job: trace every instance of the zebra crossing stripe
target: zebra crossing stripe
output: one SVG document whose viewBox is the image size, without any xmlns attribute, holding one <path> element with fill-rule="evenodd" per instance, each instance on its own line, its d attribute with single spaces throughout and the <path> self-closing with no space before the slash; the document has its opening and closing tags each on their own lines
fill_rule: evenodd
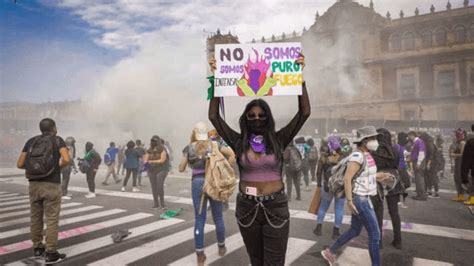
<svg viewBox="0 0 474 266">
<path fill-rule="evenodd" d="M 0 191 L 0 194 L 5 194 L 10 193 L 5 191 Z"/>
<path fill-rule="evenodd" d="M 72 218 L 64 219 L 59 221 L 59 226 L 61 226 L 80 222 L 98 218 L 107 216 L 120 213 L 125 212 L 125 210 L 119 209 L 110 209 L 112 210 L 108 210 L 91 214 Z M 30 231 L 30 227 L 26 227 L 22 228 L 3 232 L 0 233 L 0 239 L 5 239 L 10 237 L 17 236 L 23 234 L 28 234 Z M 0 254 L 2 254 L 1 250 L 1 246 L 0 249 Z"/>
<path fill-rule="evenodd" d="M 12 193 L 10 194 L 2 194 L 0 195 L 0 199 L 8 197 L 16 196 L 20 195 L 16 193 Z"/>
<path fill-rule="evenodd" d="M 65 210 L 65 211 L 60 212 L 60 217 L 62 217 L 66 215 L 74 214 L 88 211 L 103 208 L 102 206 L 90 205 L 92 206 L 87 206 L 79 208 Z M 14 225 L 16 224 L 27 223 L 31 221 L 31 217 L 23 217 L 25 218 L 16 219 L 3 222 L 0 222 L 0 228 L 3 227 Z"/>
<path fill-rule="evenodd" d="M 131 222 L 146 218 L 153 216 L 153 214 L 145 213 L 138 213 L 131 215 L 127 216 L 109 220 L 93 224 L 75 228 L 65 231 L 59 232 L 58 237 L 59 240 L 65 239 L 77 236 L 107 228 Z M 4 246 L 0 246 L 0 256 L 3 255 L 23 250 L 28 249 L 32 247 L 32 243 L 29 239 L 24 241 Z"/>
<path fill-rule="evenodd" d="M 4 207 L 0 208 L 0 212 L 2 213 L 13 210 L 21 209 L 26 208 L 30 208 L 30 204 L 25 204 L 21 205 L 8 207 Z"/>
<path fill-rule="evenodd" d="M 6 206 L 13 205 L 21 203 L 25 203 L 29 202 L 29 199 L 24 199 L 20 200 L 5 202 L 0 202 L 0 207 L 2 206 Z"/>
<path fill-rule="evenodd" d="M 449 227 L 431 225 L 412 223 L 402 222 L 401 227 L 404 232 L 412 233 L 435 236 L 451 238 L 474 241 L 474 230 L 453 228 Z M 295 218 L 312 220 L 316 221 L 316 216 L 305 211 L 295 210 L 290 210 L 290 214 L 291 218 Z M 383 229 L 388 230 L 393 230 L 392 225 L 390 220 L 384 220 Z M 332 222 L 334 219 L 334 214 L 328 213 L 327 214 L 324 221 L 328 222 Z M 350 225 L 351 221 L 351 216 L 344 215 L 343 219 L 343 223 Z"/>
<path fill-rule="evenodd" d="M 237 233 L 230 236 L 231 237 L 226 237 L 225 241 L 227 250 L 227 254 L 231 253 L 239 249 L 244 246 L 243 240 L 240 233 Z M 206 264 L 210 264 L 216 261 L 221 258 L 218 254 L 218 247 L 216 243 L 210 245 L 205 248 L 206 257 Z M 170 266 L 193 265 L 196 263 L 196 255 L 194 252 L 178 260 L 171 263 Z"/>
<path fill-rule="evenodd" d="M 146 257 L 162 251 L 169 248 L 185 242 L 194 238 L 194 228 L 192 227 L 177 233 L 149 242 L 145 244 L 105 258 L 94 262 L 88 265 L 125 265 L 139 260 Z M 206 228 L 205 233 L 211 232 L 215 230 L 215 226 L 206 224 Z"/>
<path fill-rule="evenodd" d="M 285 265 L 290 265 L 310 249 L 310 248 L 316 244 L 316 241 L 312 241 L 303 239 L 293 238 L 290 237 L 288 241 L 288 246 L 286 256 Z"/>
<path fill-rule="evenodd" d="M 413 261 L 413 266 L 424 266 L 428 265 L 433 266 L 451 266 L 454 264 L 443 262 L 430 260 L 426 259 L 418 258 L 414 258 Z"/>
<path fill-rule="evenodd" d="M 12 212 L 8 213 L 0 214 L 0 219 L 1 219 L 18 216 L 28 214 L 30 214 L 30 210 L 29 209 L 27 210 Z M 66 203 L 61 205 L 61 209 L 66 208 L 77 206 L 83 205 L 81 204 L 83 203 L 74 202 L 69 202 L 71 203 Z"/>
<path fill-rule="evenodd" d="M 22 196 L 17 196 L 2 198 L 0 198 L 0 202 L 4 202 L 13 200 L 17 200 L 29 198 L 29 196 L 24 196 L 24 195 Z"/>
<path fill-rule="evenodd" d="M 361 266 L 370 265 L 371 261 L 368 250 L 366 249 L 351 247 L 346 247 L 342 252 L 342 254 L 336 259 L 337 265 L 342 265 Z M 437 261 L 425 259 L 417 258 L 413 258 L 413 266 L 423 266 L 427 265 L 434 266 L 452 266 L 453 264 Z"/>
<path fill-rule="evenodd" d="M 108 246 L 113 245 L 114 243 L 111 237 L 109 235 L 102 237 L 60 249 L 61 252 L 67 254 L 68 258 L 79 255 Z M 178 219 L 168 219 L 166 220 L 162 220 L 130 229 L 131 234 L 125 241 L 132 239 L 137 238 L 143 235 L 174 225 L 179 224 L 184 222 L 184 220 Z M 8 264 L 6 266 L 17 266 L 30 264 L 35 258 L 30 258 Z"/>
</svg>

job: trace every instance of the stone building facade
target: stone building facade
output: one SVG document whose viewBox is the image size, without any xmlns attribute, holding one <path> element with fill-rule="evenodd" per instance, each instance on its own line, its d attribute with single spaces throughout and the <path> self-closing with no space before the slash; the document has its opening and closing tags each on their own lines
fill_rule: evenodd
<svg viewBox="0 0 474 266">
<path fill-rule="evenodd" d="M 409 17 L 402 10 L 395 20 L 390 13 L 383 15 L 376 12 L 372 2 L 367 8 L 352 0 L 338 0 L 322 15 L 316 14 L 315 23 L 300 33 L 293 33 L 252 40 L 252 42 L 286 42 L 297 41 L 301 42 L 308 62 L 304 75 L 309 87 L 312 105 L 311 126 L 327 132 L 331 128 L 352 129 L 365 124 L 371 124 L 405 130 L 409 127 L 425 127 L 450 128 L 470 125 L 474 118 L 474 6 L 469 6 L 469 1 L 464 1 L 463 7 L 452 9 L 450 3 L 441 11 L 437 11 L 433 5 L 429 14 L 420 14 L 417 8 Z M 221 43 L 211 36 L 209 44 Z"/>
</svg>

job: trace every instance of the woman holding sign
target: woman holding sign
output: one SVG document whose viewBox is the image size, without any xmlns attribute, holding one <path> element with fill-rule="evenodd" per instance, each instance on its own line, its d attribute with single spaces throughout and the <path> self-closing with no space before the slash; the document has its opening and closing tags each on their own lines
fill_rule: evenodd
<svg viewBox="0 0 474 266">
<path fill-rule="evenodd" d="M 225 142 L 236 152 L 240 175 L 240 182 L 236 205 L 236 216 L 245 245 L 252 265 L 284 265 L 289 233 L 289 218 L 288 199 L 284 191 L 284 186 L 282 176 L 283 157 L 282 152 L 297 134 L 310 115 L 310 105 L 305 83 L 303 83 L 302 95 L 298 96 L 299 110 L 289 124 L 278 131 L 275 130 L 275 123 L 269 105 L 262 99 L 252 100 L 246 107 L 239 120 L 241 133 L 232 130 L 221 117 L 219 111 L 220 99 L 215 97 L 210 100 L 209 119 Z M 301 55 L 296 62 L 304 68 L 304 57 Z M 210 60 L 210 66 L 212 71 L 216 69 L 215 60 Z"/>
</svg>

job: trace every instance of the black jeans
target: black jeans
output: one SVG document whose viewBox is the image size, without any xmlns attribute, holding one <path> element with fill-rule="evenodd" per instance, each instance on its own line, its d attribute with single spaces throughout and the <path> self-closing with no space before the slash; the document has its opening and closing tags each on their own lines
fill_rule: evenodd
<svg viewBox="0 0 474 266">
<path fill-rule="evenodd" d="M 167 175 L 168 175 L 168 171 L 164 170 L 149 170 L 148 173 L 152 190 L 152 193 L 154 201 L 154 207 L 165 207 L 164 192 L 164 181 Z"/>
<path fill-rule="evenodd" d="M 244 241 L 252 266 L 269 265 L 284 265 L 289 234 L 289 220 L 288 197 L 283 193 L 278 193 L 273 200 L 259 202 L 245 198 L 240 193 L 237 195 L 236 210 L 236 216 L 242 237 Z"/>
<path fill-rule="evenodd" d="M 91 193 L 95 193 L 95 179 L 97 172 L 96 173 L 95 169 L 91 169 L 86 173 L 86 177 L 89 189 L 89 190 Z"/>
<path fill-rule="evenodd" d="M 126 175 L 123 182 L 123 187 L 127 187 L 126 186 L 130 177 L 130 175 L 132 175 L 133 187 L 136 187 L 137 183 L 137 181 L 138 169 L 126 169 Z"/>
<path fill-rule="evenodd" d="M 398 203 L 400 199 L 400 194 L 392 194 L 385 196 L 387 203 L 389 213 L 392 223 L 393 230 L 394 236 L 394 241 L 401 244 L 401 219 L 399 213 L 398 207 Z M 381 233 L 383 229 L 383 215 L 384 209 L 383 202 L 383 198 L 381 199 L 379 195 L 371 197 L 378 223 L 380 231 Z"/>
<path fill-rule="evenodd" d="M 439 178 L 437 174 L 436 168 L 437 167 L 432 164 L 430 169 L 426 169 L 425 172 L 425 181 L 426 191 L 431 192 L 434 187 L 434 191 L 437 192 L 439 191 Z"/>
<path fill-rule="evenodd" d="M 292 200 L 291 199 L 292 191 L 292 185 L 294 184 L 297 196 L 297 199 L 301 199 L 300 183 L 301 181 L 301 171 L 293 171 L 286 169 L 287 190 L 288 199 Z"/>
<path fill-rule="evenodd" d="M 68 185 L 70 180 L 70 176 L 72 171 L 72 167 L 70 166 L 68 166 L 61 169 L 62 179 L 61 184 L 62 196 L 67 196 L 68 190 Z"/>
</svg>

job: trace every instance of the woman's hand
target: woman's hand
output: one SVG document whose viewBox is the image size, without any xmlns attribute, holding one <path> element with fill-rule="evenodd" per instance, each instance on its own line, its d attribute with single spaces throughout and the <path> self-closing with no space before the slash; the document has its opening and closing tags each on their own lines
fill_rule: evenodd
<svg viewBox="0 0 474 266">
<path fill-rule="evenodd" d="M 303 54 L 301 52 L 299 56 L 296 60 L 296 63 L 300 65 L 302 69 L 303 70 L 305 66 L 305 58 Z"/>
<path fill-rule="evenodd" d="M 358 211 L 352 200 L 347 200 L 347 204 L 352 214 L 357 215 L 360 213 Z"/>
<path fill-rule="evenodd" d="M 383 172 L 379 172 L 376 174 L 376 178 L 378 182 L 385 181 L 383 180 L 387 179 L 391 178 L 392 175 L 389 173 Z"/>
<path fill-rule="evenodd" d="M 216 65 L 216 61 L 215 58 L 210 58 L 208 62 L 210 67 L 211 72 L 214 73 L 217 67 Z"/>
</svg>

